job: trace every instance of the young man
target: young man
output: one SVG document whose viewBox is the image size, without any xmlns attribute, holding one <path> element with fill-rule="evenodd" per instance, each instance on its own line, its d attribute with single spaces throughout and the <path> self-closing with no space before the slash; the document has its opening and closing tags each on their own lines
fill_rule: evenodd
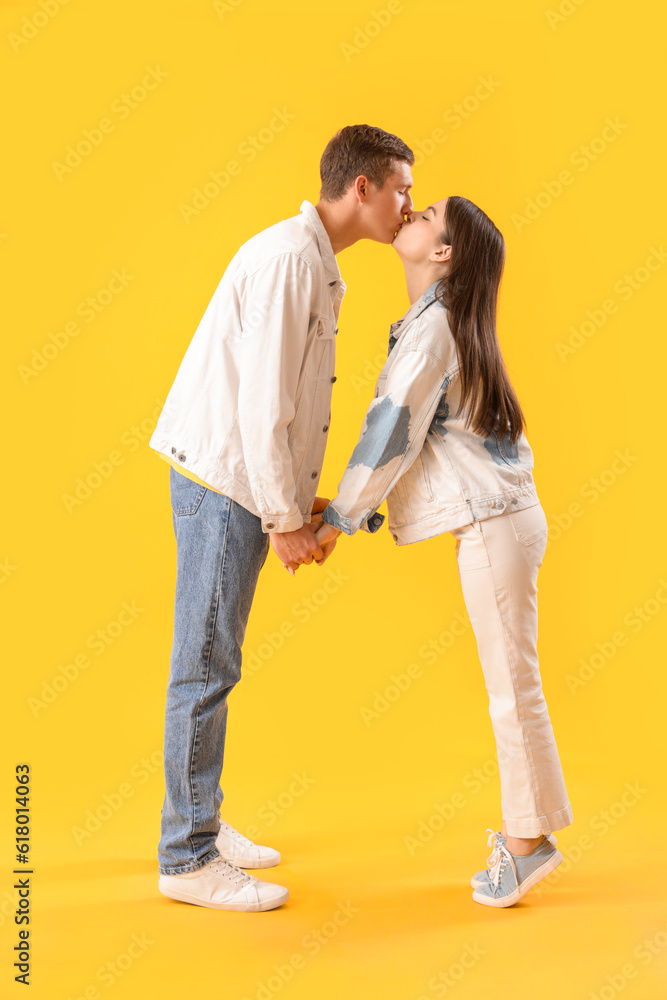
<svg viewBox="0 0 667 1000">
<path fill-rule="evenodd" d="M 345 289 L 335 255 L 364 237 L 389 244 L 413 206 L 410 195 L 412 152 L 397 136 L 360 124 L 341 129 L 326 146 L 320 165 L 322 187 L 317 205 L 304 201 L 299 215 L 273 225 L 245 243 L 230 262 L 187 349 L 149 445 L 170 463 L 170 489 L 177 553 L 174 636 L 166 703 L 164 759 L 166 789 L 159 850 L 159 891 L 172 898 L 213 908 L 249 911 L 272 909 L 288 899 L 285 887 L 255 879 L 240 869 L 271 867 L 281 861 L 278 851 L 251 842 L 219 818 L 223 794 L 219 785 L 223 761 L 228 695 L 241 676 L 241 648 L 258 577 L 270 544 L 283 564 L 307 564 L 326 555 L 316 540 L 310 518 L 328 503 L 316 497 L 329 424 L 337 321 Z"/>
</svg>

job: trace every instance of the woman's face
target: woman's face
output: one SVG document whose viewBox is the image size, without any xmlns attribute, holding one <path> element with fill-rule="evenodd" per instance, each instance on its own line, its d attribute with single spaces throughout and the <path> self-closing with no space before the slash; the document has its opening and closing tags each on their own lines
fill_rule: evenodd
<svg viewBox="0 0 667 1000">
<path fill-rule="evenodd" d="M 421 211 L 412 211 L 394 239 L 392 244 L 401 258 L 411 263 L 425 263 L 433 259 L 433 254 L 443 248 L 441 238 L 445 225 L 445 211 L 447 198 L 434 203 Z"/>
</svg>

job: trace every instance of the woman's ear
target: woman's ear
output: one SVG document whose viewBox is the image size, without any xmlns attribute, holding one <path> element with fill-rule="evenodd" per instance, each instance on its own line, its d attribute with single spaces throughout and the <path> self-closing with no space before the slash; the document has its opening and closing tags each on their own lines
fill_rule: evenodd
<svg viewBox="0 0 667 1000">
<path fill-rule="evenodd" d="M 430 261 L 438 263 L 443 263 L 448 261 L 451 256 L 451 245 L 440 245 L 439 247 L 433 250 L 429 256 Z"/>
</svg>

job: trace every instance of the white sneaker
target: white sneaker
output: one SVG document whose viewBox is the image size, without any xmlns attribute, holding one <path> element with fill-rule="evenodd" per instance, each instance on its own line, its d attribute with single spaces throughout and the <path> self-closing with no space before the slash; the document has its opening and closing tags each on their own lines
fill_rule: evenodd
<svg viewBox="0 0 667 1000">
<path fill-rule="evenodd" d="M 221 820 L 219 832 L 216 839 L 216 846 L 222 858 L 240 868 L 248 868 L 255 869 L 272 867 L 280 863 L 281 859 L 280 853 L 272 848 L 256 844 L 241 834 L 227 823 Z"/>
<path fill-rule="evenodd" d="M 277 884 L 261 881 L 223 860 L 218 857 L 196 871 L 174 875 L 159 874 L 158 890 L 167 897 L 184 902 L 211 908 L 249 912 L 264 911 L 280 906 L 288 899 L 289 894 L 286 888 Z"/>
</svg>

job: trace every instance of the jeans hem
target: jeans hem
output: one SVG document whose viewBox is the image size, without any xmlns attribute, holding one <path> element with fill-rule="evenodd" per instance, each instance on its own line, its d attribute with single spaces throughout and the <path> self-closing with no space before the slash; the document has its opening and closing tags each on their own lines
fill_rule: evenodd
<svg viewBox="0 0 667 1000">
<path fill-rule="evenodd" d="M 573 813 L 569 802 L 564 808 L 541 817 L 535 818 L 519 818 L 503 817 L 506 825 L 508 836 L 527 839 L 549 834 L 554 830 L 559 830 L 573 823 Z"/>
<path fill-rule="evenodd" d="M 221 857 L 220 852 L 217 848 L 213 848 L 199 859 L 188 864 L 177 866 L 169 866 L 159 865 L 159 873 L 165 875 L 176 875 L 190 873 L 198 870 L 203 867 L 211 861 L 217 858 Z"/>
</svg>

